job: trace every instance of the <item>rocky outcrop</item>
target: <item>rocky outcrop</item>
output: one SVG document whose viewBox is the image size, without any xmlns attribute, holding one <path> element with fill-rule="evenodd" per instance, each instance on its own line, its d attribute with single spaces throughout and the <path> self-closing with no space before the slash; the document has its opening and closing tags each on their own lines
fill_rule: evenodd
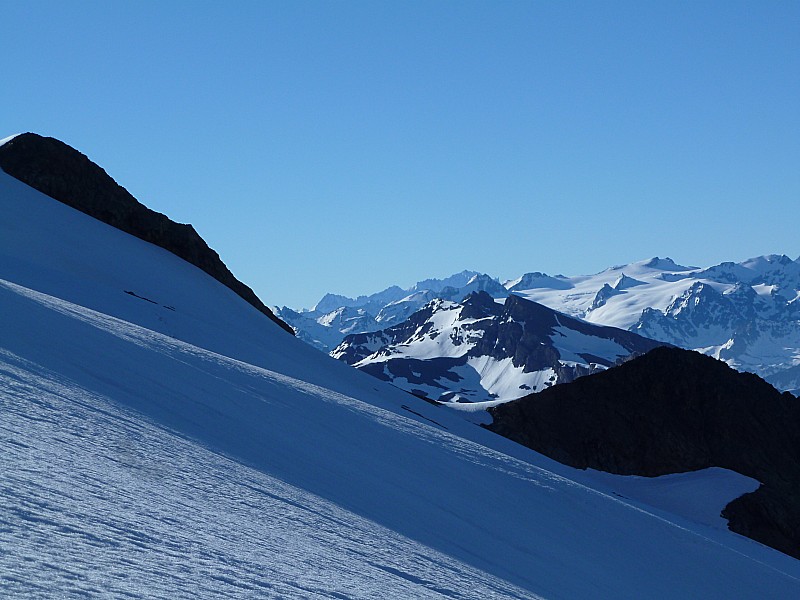
<svg viewBox="0 0 800 600">
<path fill-rule="evenodd" d="M 80 152 L 58 140 L 26 132 L 0 146 L 0 168 L 8 174 L 39 191 L 86 214 L 128 233 L 165 249 L 199 268 L 233 291 L 288 332 L 293 333 L 292 329 L 265 306 L 250 288 L 234 277 L 221 260 L 218 254 L 208 246 L 191 225 L 175 223 L 164 215 L 148 208 L 139 202 L 124 188 L 118 184 L 100 167 Z"/>
<path fill-rule="evenodd" d="M 661 347 L 617 367 L 490 409 L 494 421 L 488 428 L 572 467 L 595 469 L 625 475 L 655 476 L 721 466 L 758 480 L 763 484 L 758 490 L 732 501 L 723 512 L 731 529 L 800 559 L 800 400 L 789 393 L 781 393 L 754 374 L 737 372 L 720 361 L 692 351 Z"/>
</svg>

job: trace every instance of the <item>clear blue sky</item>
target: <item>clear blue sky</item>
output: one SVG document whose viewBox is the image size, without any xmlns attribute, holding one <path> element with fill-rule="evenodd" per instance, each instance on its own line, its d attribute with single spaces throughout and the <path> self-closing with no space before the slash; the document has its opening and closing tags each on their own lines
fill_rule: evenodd
<svg viewBox="0 0 800 600">
<path fill-rule="evenodd" d="M 800 2 L 731 1 L 599 2 L 331 2 L 25 1 L 0 0 L 0 137 L 28 130 L 57 137 L 86 153 L 145 204 L 181 222 L 191 222 L 240 279 L 251 285 L 267 304 L 311 307 L 325 291 L 354 295 L 470 268 L 507 279 L 534 270 L 575 275 L 656 255 L 702 265 L 770 253 L 800 254 Z"/>
</svg>

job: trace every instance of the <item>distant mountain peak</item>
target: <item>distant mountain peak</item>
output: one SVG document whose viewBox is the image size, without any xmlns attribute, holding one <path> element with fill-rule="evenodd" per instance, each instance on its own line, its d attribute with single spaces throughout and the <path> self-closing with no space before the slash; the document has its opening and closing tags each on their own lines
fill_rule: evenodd
<svg viewBox="0 0 800 600">
<path fill-rule="evenodd" d="M 754 371 L 787 391 L 800 389 L 798 354 L 800 350 L 800 264 L 781 254 L 770 254 L 738 262 L 729 261 L 703 268 L 679 265 L 671 258 L 654 257 L 617 266 L 592 275 L 569 277 L 549 275 L 541 271 L 531 271 L 501 284 L 491 276 L 468 270 L 444 280 L 424 280 L 431 285 L 416 284 L 417 292 L 406 291 L 397 299 L 371 305 L 366 311 L 378 316 L 360 321 L 360 332 L 351 320 L 345 328 L 340 321 L 331 321 L 340 330 L 314 333 L 311 338 L 331 341 L 321 348 L 327 352 L 342 342 L 347 333 L 362 333 L 383 330 L 400 323 L 433 299 L 440 298 L 459 302 L 472 291 L 485 290 L 497 301 L 509 294 L 535 301 L 558 311 L 596 324 L 617 327 L 684 348 L 695 349 L 724 360 L 737 369 Z M 317 327 L 319 322 L 300 321 L 287 312 L 284 317 L 301 330 L 304 326 Z M 460 278 L 461 287 L 443 286 L 441 282 Z M 513 298 L 505 304 L 513 307 Z"/>
<path fill-rule="evenodd" d="M 550 276 L 545 273 L 536 271 L 527 273 L 516 279 L 507 281 L 504 285 L 509 292 L 523 291 L 537 288 L 542 289 L 568 289 L 572 287 L 568 280 L 562 275 Z"/>
<path fill-rule="evenodd" d="M 348 335 L 330 355 L 419 396 L 438 401 L 470 401 L 509 400 L 594 371 L 607 368 L 631 355 L 647 351 L 660 343 L 623 330 L 588 324 L 514 294 L 508 296 L 502 304 L 486 291 L 476 289 L 457 303 L 439 299 L 433 300 L 400 324 L 379 331 Z"/>
<path fill-rule="evenodd" d="M 626 275 L 623 271 L 618 278 L 613 286 L 614 290 L 620 291 L 628 289 L 637 286 L 641 285 L 645 285 L 645 282 L 636 279 L 632 277 Z"/>
<path fill-rule="evenodd" d="M 657 256 L 648 260 L 643 266 L 653 269 L 672 271 L 688 271 L 693 269 L 696 267 L 688 267 L 677 264 L 669 257 L 661 258 Z"/>
</svg>

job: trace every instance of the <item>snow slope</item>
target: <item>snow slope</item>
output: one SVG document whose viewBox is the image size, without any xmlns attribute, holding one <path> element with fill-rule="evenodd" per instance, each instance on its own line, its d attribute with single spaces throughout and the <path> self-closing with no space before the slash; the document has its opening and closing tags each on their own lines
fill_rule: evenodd
<svg viewBox="0 0 800 600">
<path fill-rule="evenodd" d="M 792 597 L 800 594 L 800 566 L 791 558 L 652 501 L 614 495 L 616 485 L 559 465 L 323 355 L 284 332 L 221 284 L 170 254 L 65 207 L 0 173 L 0 320 L 0 585 L 5 597 L 276 597 L 553 598 Z"/>
</svg>

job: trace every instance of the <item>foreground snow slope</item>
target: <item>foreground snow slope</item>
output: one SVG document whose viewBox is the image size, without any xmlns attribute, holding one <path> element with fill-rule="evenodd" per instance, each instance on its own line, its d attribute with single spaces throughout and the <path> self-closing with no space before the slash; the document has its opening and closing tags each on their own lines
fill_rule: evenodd
<svg viewBox="0 0 800 600">
<path fill-rule="evenodd" d="M 679 527 L 543 469 L 450 434 L 444 410 L 439 424 L 420 424 L 358 399 L 222 356 L 78 306 L 4 282 L 0 286 L 2 313 L 3 456 L 8 460 L 2 476 L 2 521 L 13 550 L 3 557 L 4 584 L 12 591 L 129 592 L 151 597 L 176 589 L 190 595 L 260 591 L 273 594 L 368 596 L 389 592 L 404 596 L 506 597 L 683 596 L 781 595 L 800 592 L 796 564 L 753 543 L 719 544 L 720 539 L 739 542 L 726 532 Z M 783 574 L 763 562 L 791 571 Z"/>
<path fill-rule="evenodd" d="M 0 202 L 7 218 L 0 225 L 0 535 L 0 588 L 5 596 L 40 597 L 94 595 L 141 597 L 625 597 L 792 597 L 800 593 L 798 562 L 719 528 L 613 495 L 614 481 L 592 483 L 592 474 L 570 470 L 476 427 L 443 408 L 430 405 L 353 370 L 294 339 L 213 279 L 164 252 L 60 205 L 0 175 Z"/>
</svg>

